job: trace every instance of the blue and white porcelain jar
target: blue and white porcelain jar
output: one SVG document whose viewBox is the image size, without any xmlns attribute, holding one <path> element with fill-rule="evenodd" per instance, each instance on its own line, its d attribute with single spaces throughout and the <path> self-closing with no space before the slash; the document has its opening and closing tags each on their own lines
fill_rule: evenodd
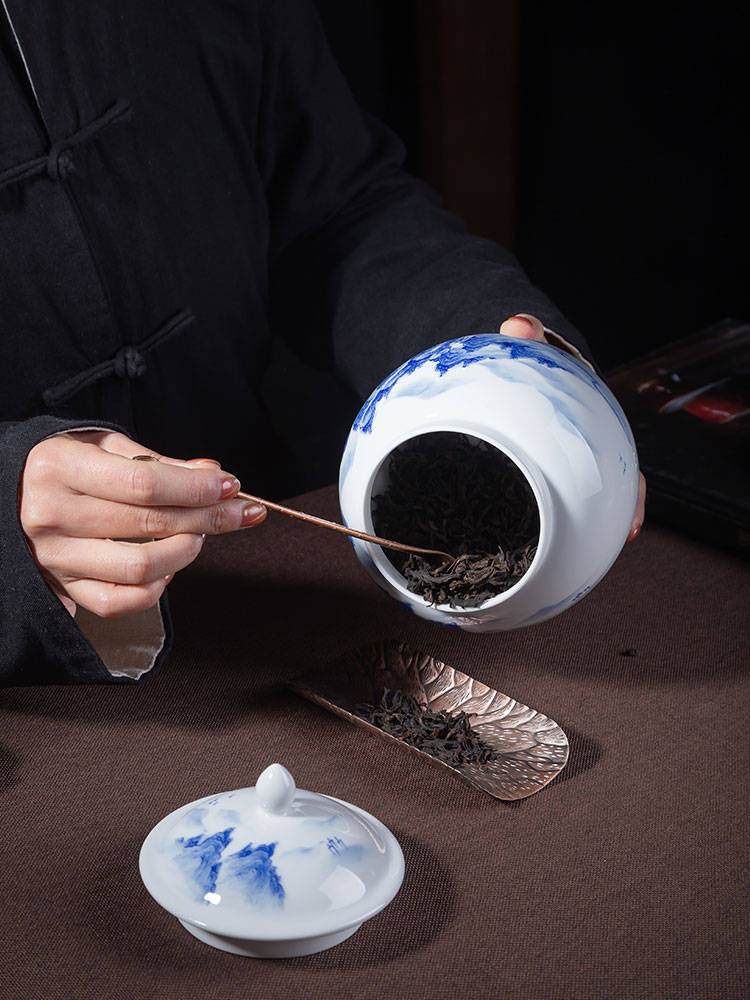
<svg viewBox="0 0 750 1000">
<path fill-rule="evenodd" d="M 602 579 L 626 542 L 638 497 L 638 463 L 634 440 L 623 411 L 603 381 L 584 363 L 555 347 L 535 341 L 478 334 L 443 343 L 412 358 L 381 383 L 364 404 L 351 429 L 341 462 L 339 492 L 342 515 L 347 526 L 377 534 L 373 519 L 374 498 L 388 491 L 389 463 L 396 450 L 431 433 L 456 434 L 484 449 L 496 449 L 508 458 L 527 485 L 538 512 L 538 545 L 529 567 L 513 586 L 472 609 L 430 603 L 407 588 L 406 580 L 381 547 L 356 540 L 352 541 L 359 560 L 383 589 L 422 618 L 472 631 L 499 631 L 531 625 L 554 616 L 577 602 Z"/>
</svg>

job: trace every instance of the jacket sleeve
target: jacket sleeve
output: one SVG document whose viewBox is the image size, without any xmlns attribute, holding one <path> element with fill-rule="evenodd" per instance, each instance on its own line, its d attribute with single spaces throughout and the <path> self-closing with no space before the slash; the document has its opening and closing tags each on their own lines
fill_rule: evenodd
<svg viewBox="0 0 750 1000">
<path fill-rule="evenodd" d="M 0 581 L 0 685 L 50 683 L 115 682 L 132 683 L 132 678 L 107 668 L 98 652 L 47 584 L 32 556 L 20 523 L 18 508 L 21 477 L 28 453 L 40 440 L 68 430 L 92 428 L 90 422 L 63 420 L 49 416 L 40 416 L 23 421 L 0 424 L 0 563 L 2 570 Z M 164 627 L 164 640 L 151 672 L 157 670 L 167 654 L 171 639 L 171 629 L 164 597 L 160 609 Z M 97 427 L 121 430 L 97 421 Z"/>
<path fill-rule="evenodd" d="M 401 169 L 404 149 L 393 134 L 360 111 L 335 64 L 311 3 L 301 0 L 265 4 L 263 103 L 259 117 L 258 159 L 267 194 L 271 225 L 271 315 L 273 324 L 308 362 L 334 365 L 361 398 L 398 365 L 422 349 L 455 336 L 496 332 L 505 319 L 521 311 L 538 316 L 543 324 L 590 358 L 584 338 L 529 280 L 513 256 L 495 242 L 468 235 L 460 219 L 444 210 L 436 193 Z"/>
</svg>

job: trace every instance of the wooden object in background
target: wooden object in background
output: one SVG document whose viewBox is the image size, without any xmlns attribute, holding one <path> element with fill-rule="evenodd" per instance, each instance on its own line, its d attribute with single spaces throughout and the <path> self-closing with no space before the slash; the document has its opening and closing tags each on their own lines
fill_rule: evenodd
<svg viewBox="0 0 750 1000">
<path fill-rule="evenodd" d="M 421 0 L 417 1 L 417 19 L 423 135 L 423 162 L 425 179 L 442 193 L 447 208 L 463 216 L 470 231 L 513 247 L 515 232 L 516 158 L 516 90 L 518 35 L 517 0 Z"/>
</svg>

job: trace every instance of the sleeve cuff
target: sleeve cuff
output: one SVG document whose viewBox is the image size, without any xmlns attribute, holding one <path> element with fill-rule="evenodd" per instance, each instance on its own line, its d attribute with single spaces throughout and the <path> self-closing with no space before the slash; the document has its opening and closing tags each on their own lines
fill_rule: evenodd
<svg viewBox="0 0 750 1000">
<path fill-rule="evenodd" d="M 587 360 L 580 350 L 556 332 L 545 326 L 543 328 L 548 341 L 554 346 L 568 353 L 587 366 L 592 372 L 597 373 L 593 364 Z"/>
<path fill-rule="evenodd" d="M 113 677 L 137 680 L 144 674 L 151 670 L 165 645 L 166 631 L 160 603 L 146 611 L 116 619 L 103 619 L 83 608 L 78 607 L 75 618 L 76 624 L 98 654 L 107 670 Z"/>
</svg>

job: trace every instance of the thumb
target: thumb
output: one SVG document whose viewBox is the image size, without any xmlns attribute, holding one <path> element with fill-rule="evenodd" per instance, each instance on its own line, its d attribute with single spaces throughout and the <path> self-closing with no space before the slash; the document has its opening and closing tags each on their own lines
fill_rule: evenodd
<svg viewBox="0 0 750 1000">
<path fill-rule="evenodd" d="M 501 326 L 499 331 L 501 335 L 526 339 L 530 339 L 540 341 L 546 341 L 543 324 L 539 319 L 529 314 L 516 314 L 505 321 Z"/>
</svg>

